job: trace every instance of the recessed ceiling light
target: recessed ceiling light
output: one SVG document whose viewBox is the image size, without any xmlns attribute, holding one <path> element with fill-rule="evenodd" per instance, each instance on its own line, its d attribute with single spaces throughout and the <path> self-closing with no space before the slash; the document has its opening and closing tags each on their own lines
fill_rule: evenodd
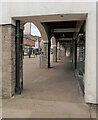
<svg viewBox="0 0 98 120">
<path fill-rule="evenodd" d="M 60 16 L 63 17 L 63 15 Z"/>
<path fill-rule="evenodd" d="M 65 37 L 65 34 L 63 34 L 63 37 Z"/>
</svg>

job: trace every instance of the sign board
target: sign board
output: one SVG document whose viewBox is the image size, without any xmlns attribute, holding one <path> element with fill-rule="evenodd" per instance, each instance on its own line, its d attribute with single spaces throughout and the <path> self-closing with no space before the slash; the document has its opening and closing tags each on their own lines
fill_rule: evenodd
<svg viewBox="0 0 98 120">
<path fill-rule="evenodd" d="M 35 42 L 35 48 L 39 48 L 39 43 L 37 39 Z"/>
</svg>

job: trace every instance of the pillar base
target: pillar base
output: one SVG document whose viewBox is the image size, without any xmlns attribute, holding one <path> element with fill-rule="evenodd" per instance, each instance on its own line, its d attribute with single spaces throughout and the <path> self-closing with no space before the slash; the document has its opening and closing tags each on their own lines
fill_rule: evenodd
<svg viewBox="0 0 98 120">
<path fill-rule="evenodd" d="M 19 88 L 15 88 L 15 93 L 17 94 L 21 94 L 21 89 Z"/>
</svg>

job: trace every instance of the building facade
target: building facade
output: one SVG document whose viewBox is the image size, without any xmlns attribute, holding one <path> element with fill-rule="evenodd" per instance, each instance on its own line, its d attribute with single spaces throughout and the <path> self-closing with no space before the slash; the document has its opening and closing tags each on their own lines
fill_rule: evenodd
<svg viewBox="0 0 98 120">
<path fill-rule="evenodd" d="M 86 21 L 85 32 L 85 66 L 84 83 L 85 87 L 84 92 L 85 90 L 85 96 L 84 98 L 86 103 L 98 103 L 97 98 L 96 86 L 96 82 L 98 79 L 97 71 L 96 68 L 98 59 L 97 61 L 96 59 L 98 55 L 98 51 L 96 49 L 96 2 L 80 2 L 82 3 L 76 2 L 65 2 L 55 3 L 51 2 L 47 3 L 48 2 L 42 3 L 30 3 L 22 2 L 22 5 L 18 2 L 14 3 L 15 2 L 11 3 L 5 2 L 6 3 L 2 3 L 2 19 L 0 23 L 0 28 L 2 32 L 2 45 L 3 49 L 2 51 L 3 55 L 2 59 L 3 63 L 3 71 L 1 71 L 2 76 L 3 90 L 3 96 L 6 97 L 11 97 L 15 92 L 15 79 L 16 81 L 15 75 L 15 71 L 12 63 L 14 63 L 16 58 L 15 59 L 14 53 L 15 55 L 15 27 L 16 25 L 18 30 L 18 28 L 17 23 L 22 31 L 23 31 L 23 25 L 28 21 L 32 22 L 37 25 L 38 28 L 41 32 L 43 41 L 44 41 L 43 53 L 44 59 L 44 66 L 47 67 L 49 66 L 49 47 L 50 43 L 49 42 L 50 36 L 50 32 L 49 27 L 47 27 L 45 23 L 47 22 L 64 21 L 80 21 L 84 20 Z M 83 59 L 82 55 L 84 49 L 82 44 L 82 51 L 81 48 L 79 44 L 79 51 L 81 51 L 79 54 L 80 56 L 80 62 L 82 62 L 84 58 Z M 79 24 L 77 24 L 75 35 L 77 35 Z M 9 70 L 8 62 L 10 63 L 10 67 L 11 69 Z M 36 6 L 38 6 L 38 9 L 36 9 Z M 8 47 L 6 49 L 6 43 Z M 6 69 L 4 69 L 4 66 L 6 66 Z M 46 9 L 45 5 L 46 7 L 47 5 L 47 11 Z M 7 57 L 6 59 L 6 55 L 7 53 Z M 12 62 L 12 58 L 13 56 L 13 60 Z M 13 72 L 13 76 L 12 78 L 12 74 Z M 26 6 L 28 5 L 29 7 Z"/>
</svg>

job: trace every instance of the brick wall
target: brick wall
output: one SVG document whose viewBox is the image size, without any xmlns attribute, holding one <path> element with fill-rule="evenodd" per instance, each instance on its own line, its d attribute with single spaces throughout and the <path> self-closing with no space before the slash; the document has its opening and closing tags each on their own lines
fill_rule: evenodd
<svg viewBox="0 0 98 120">
<path fill-rule="evenodd" d="M 2 27 L 2 97 L 11 97 L 15 92 L 15 78 L 16 80 L 15 75 L 15 27 L 11 25 L 4 25 L 4 26 L 0 26 L 1 27 Z"/>
<path fill-rule="evenodd" d="M 42 65 L 43 63 L 43 68 L 48 68 L 48 42 L 47 41 L 43 44 L 42 48 L 43 54 L 43 60 L 42 63 L 43 61 Z"/>
</svg>

